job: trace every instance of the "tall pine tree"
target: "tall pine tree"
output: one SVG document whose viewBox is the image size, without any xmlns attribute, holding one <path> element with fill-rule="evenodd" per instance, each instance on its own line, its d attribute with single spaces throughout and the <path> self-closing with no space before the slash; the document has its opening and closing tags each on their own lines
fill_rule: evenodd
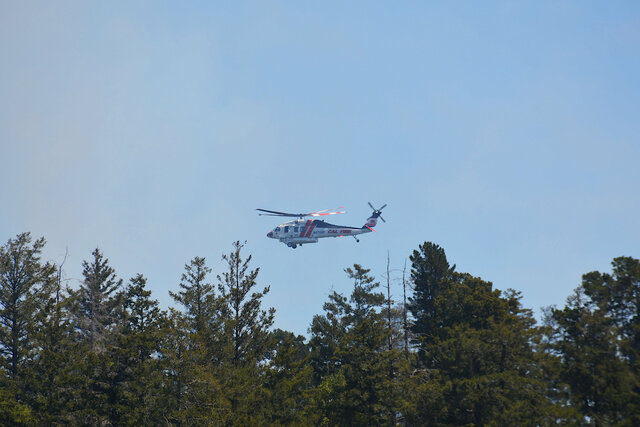
<svg viewBox="0 0 640 427">
<path fill-rule="evenodd" d="M 308 422 L 310 414 L 308 413 L 311 396 L 313 370 L 309 363 L 309 349 L 302 336 L 278 329 L 271 334 L 275 343 L 272 355 L 267 366 L 264 385 L 268 399 L 266 420 L 269 425 L 303 425 Z"/>
<path fill-rule="evenodd" d="M 460 425 L 475 424 L 517 425 L 529 423 L 547 423 L 553 406 L 545 397 L 546 388 L 536 363 L 535 345 L 539 337 L 531 311 L 520 306 L 520 295 L 513 291 L 502 292 L 494 289 L 491 283 L 465 273 L 455 273 L 448 263 L 443 248 L 427 242 L 411 258 L 415 292 L 411 306 L 415 319 L 414 330 L 418 335 L 421 362 L 416 371 L 417 383 L 415 413 L 408 414 L 408 419 L 415 424 L 439 425 L 443 424 Z"/>
<path fill-rule="evenodd" d="M 76 292 L 74 312 L 75 316 L 75 326 L 82 339 L 93 353 L 100 353 L 104 351 L 107 345 L 112 343 L 115 336 L 115 330 L 118 326 L 118 312 L 121 308 L 122 300 L 121 288 L 122 280 L 117 278 L 114 270 L 97 247 L 92 253 L 93 260 L 82 262 L 84 279 L 80 287 Z"/>
<path fill-rule="evenodd" d="M 78 290 L 74 292 L 73 325 L 83 353 L 77 367 L 83 381 L 79 387 L 81 394 L 73 409 L 73 422 L 83 424 L 101 424 L 113 422 L 114 416 L 113 402 L 117 393 L 117 379 L 116 368 L 111 359 L 111 351 L 113 346 L 117 345 L 122 328 L 121 322 L 123 294 L 121 290 L 122 279 L 117 279 L 115 271 L 97 247 L 92 253 L 92 260 L 82 262 L 84 279 Z"/>
<path fill-rule="evenodd" d="M 109 349 L 108 354 L 112 364 L 110 369 L 115 387 L 110 395 L 110 420 L 115 425 L 143 425 L 158 424 L 162 423 L 161 410 L 163 402 L 162 389 L 162 363 L 155 355 L 159 352 L 163 331 L 166 327 L 166 314 L 159 309 L 157 300 L 151 299 L 151 292 L 146 289 L 146 277 L 138 274 L 130 279 L 123 296 L 123 309 L 121 313 L 122 332 L 117 336 L 117 344 Z"/>
<path fill-rule="evenodd" d="M 218 278 L 218 286 L 221 302 L 221 309 L 224 325 L 220 343 L 223 351 L 220 361 L 220 376 L 224 383 L 225 396 L 231 404 L 233 423 L 248 424 L 260 424 L 265 422 L 264 408 L 267 397 L 264 388 L 265 363 L 273 345 L 270 329 L 273 324 L 275 308 L 264 310 L 262 306 L 262 299 L 270 291 L 268 286 L 256 291 L 259 269 L 250 269 L 251 255 L 243 259 L 241 252 L 244 245 L 236 241 L 231 252 L 222 256 L 228 267 Z"/>
<path fill-rule="evenodd" d="M 175 301 L 181 304 L 184 308 L 182 313 L 171 310 L 169 318 L 169 328 L 163 336 L 161 353 L 166 372 L 166 382 L 168 419 L 179 424 L 196 425 L 204 423 L 221 423 L 227 416 L 229 406 L 222 395 L 220 382 L 215 374 L 217 360 L 220 358 L 220 345 L 222 330 L 222 317 L 220 313 L 220 302 L 215 293 L 214 287 L 208 280 L 208 276 L 211 272 L 204 257 L 194 257 L 186 266 L 179 285 L 182 290 L 178 293 L 170 292 Z"/>
<path fill-rule="evenodd" d="M 55 267 L 48 263 L 42 265 L 40 258 L 45 239 L 41 238 L 32 243 L 31 233 L 22 233 L 7 242 L 4 246 L 0 247 L 0 390 L 0 420 L 9 424 L 27 422 L 31 420 L 32 413 L 27 401 L 33 400 L 33 391 L 29 391 L 32 374 L 31 366 L 37 357 L 38 350 L 35 338 L 37 330 L 37 320 L 42 303 L 52 293 L 55 282 Z"/>
<path fill-rule="evenodd" d="M 38 309 L 38 301 L 41 293 L 45 297 L 51 293 L 54 281 L 55 267 L 49 264 L 42 265 L 40 261 L 41 251 L 45 244 L 45 239 L 41 238 L 32 243 L 31 233 L 21 233 L 14 239 L 9 239 L 6 245 L 0 248 L 0 362 L 8 377 L 14 380 L 18 380 L 25 363 L 33 357 L 34 350 L 32 336 L 34 332 L 34 322 Z"/>
<path fill-rule="evenodd" d="M 426 346 L 433 341 L 435 331 L 439 327 L 435 304 L 436 299 L 446 288 L 449 280 L 455 270 L 455 266 L 450 266 L 443 248 L 431 242 L 426 242 L 419 246 L 418 250 L 414 250 L 410 258 L 412 263 L 410 280 L 413 284 L 413 296 L 409 298 L 408 308 L 414 317 L 411 328 L 420 359 L 425 363 Z"/>
<path fill-rule="evenodd" d="M 211 273 L 211 269 L 206 264 L 206 259 L 203 257 L 195 257 L 187 264 L 185 264 L 185 270 L 183 274 L 179 285 L 182 290 L 177 293 L 169 292 L 173 299 L 184 307 L 185 316 L 193 331 L 208 334 L 211 330 L 217 328 L 214 322 L 218 315 L 217 311 L 218 307 L 213 285 L 207 281 L 207 276 Z"/>
<path fill-rule="evenodd" d="M 551 308 L 547 321 L 552 332 L 550 336 L 552 351 L 560 357 L 559 377 L 562 383 L 568 385 L 570 402 L 597 425 L 635 425 L 640 423 L 640 367 L 638 363 L 640 330 L 640 261 L 629 257 L 620 257 L 613 260 L 613 274 L 593 272 L 583 275 L 582 285 L 568 298 L 566 306 L 561 309 Z"/>
<path fill-rule="evenodd" d="M 371 271 L 356 264 L 351 268 L 344 269 L 354 285 L 349 299 L 334 291 L 329 297 L 329 302 L 324 304 L 325 315 L 318 315 L 314 317 L 311 327 L 312 364 L 316 370 L 317 387 L 314 398 L 315 412 L 318 418 L 313 422 L 331 425 L 378 425 L 395 424 L 396 416 L 400 406 L 399 385 L 394 373 L 401 358 L 400 350 L 388 348 L 389 327 L 383 308 L 386 300 L 383 294 L 377 291 L 379 284 L 369 273 Z"/>
<path fill-rule="evenodd" d="M 74 401 L 80 399 L 77 390 L 82 383 L 77 371 L 78 362 L 81 358 L 81 348 L 74 339 L 71 318 L 70 308 L 74 302 L 70 292 L 62 287 L 62 272 L 60 267 L 56 280 L 55 291 L 46 298 L 41 300 L 39 312 L 36 318 L 36 331 L 34 338 L 38 351 L 38 358 L 33 362 L 32 389 L 32 405 L 36 411 L 37 419 L 40 424 L 53 425 L 68 423 L 72 420 L 70 413 Z"/>
</svg>

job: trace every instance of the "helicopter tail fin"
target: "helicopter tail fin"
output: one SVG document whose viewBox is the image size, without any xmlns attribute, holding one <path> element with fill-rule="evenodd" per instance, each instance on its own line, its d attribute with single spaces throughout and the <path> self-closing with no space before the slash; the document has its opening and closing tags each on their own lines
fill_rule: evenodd
<svg viewBox="0 0 640 427">
<path fill-rule="evenodd" d="M 375 213 L 368 218 L 365 224 L 362 228 L 375 227 L 377 224 L 377 219 L 379 215 L 375 217 Z"/>
<path fill-rule="evenodd" d="M 381 213 L 382 209 L 387 206 L 386 204 L 381 207 L 382 208 L 376 209 L 369 202 L 369 206 L 373 209 L 373 212 L 365 224 L 362 228 L 366 228 L 375 227 L 377 224 L 378 217 L 379 218 L 384 222 L 387 222 L 381 217 Z"/>
</svg>

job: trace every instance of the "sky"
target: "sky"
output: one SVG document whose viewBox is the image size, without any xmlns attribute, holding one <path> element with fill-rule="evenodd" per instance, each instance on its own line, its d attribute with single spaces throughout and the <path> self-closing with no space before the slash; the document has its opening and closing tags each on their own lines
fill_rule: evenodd
<svg viewBox="0 0 640 427">
<path fill-rule="evenodd" d="M 348 294 L 352 287 L 343 269 L 359 262 L 384 284 L 389 255 L 393 297 L 401 300 L 401 272 L 411 253 L 427 240 L 442 246 L 457 270 L 479 276 L 501 289 L 520 290 L 523 304 L 539 316 L 541 307 L 562 305 L 587 271 L 609 271 L 614 256 L 640 256 L 640 3 L 632 1 L 346 2 L 151 2 L 0 1 L 0 245 L 25 230 L 48 239 L 43 258 L 63 264 L 64 275 L 71 287 L 79 286 L 83 263 L 97 246 L 124 281 L 141 272 L 162 307 L 176 306 L 168 292 L 176 291 L 186 262 L 202 255 L 212 269 L 211 282 L 225 269 L 220 256 L 231 251 L 234 241 L 246 242 L 243 252 L 259 270 L 258 286 L 271 286 L 262 307 L 276 307 L 275 327 L 304 334 L 332 290 Z M 368 202 L 384 208 L 385 223 L 360 239 L 326 239 L 293 250 L 265 235 L 283 220 L 257 215 L 256 208 L 301 212 L 345 206 L 346 214 L 330 218 L 340 225 L 361 226 L 371 213 Z"/>
</svg>

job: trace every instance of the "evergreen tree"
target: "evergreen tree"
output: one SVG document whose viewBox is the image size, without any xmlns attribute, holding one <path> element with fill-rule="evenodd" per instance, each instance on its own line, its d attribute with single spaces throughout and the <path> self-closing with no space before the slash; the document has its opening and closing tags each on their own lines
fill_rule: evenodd
<svg viewBox="0 0 640 427">
<path fill-rule="evenodd" d="M 613 274 L 594 272 L 586 274 L 583 278 L 583 287 L 585 293 L 597 307 L 611 319 L 613 330 L 621 345 L 620 351 L 623 358 L 632 368 L 636 373 L 640 373 L 640 260 L 629 257 L 619 257 L 612 260 Z"/>
<path fill-rule="evenodd" d="M 349 318 L 347 317 L 348 303 L 348 299 L 338 292 L 334 291 L 328 296 L 329 300 L 323 304 L 324 315 L 314 315 L 309 332 L 311 333 L 310 344 L 312 349 L 311 364 L 314 370 L 314 382 L 318 384 L 328 377 L 337 373 L 340 363 L 337 354 L 349 326 Z"/>
<path fill-rule="evenodd" d="M 161 392 L 162 378 L 162 367 L 159 359 L 155 355 L 160 349 L 160 343 L 166 323 L 166 314 L 159 309 L 157 300 L 151 300 L 151 292 L 146 289 L 146 279 L 139 273 L 131 279 L 125 290 L 123 298 L 123 310 L 121 314 L 122 333 L 118 336 L 117 345 L 109 349 L 108 354 L 112 362 L 111 370 L 115 387 L 110 396 L 110 419 L 113 424 L 140 425 L 158 424 L 163 420 L 160 418 L 162 398 Z"/>
<path fill-rule="evenodd" d="M 261 310 L 261 300 L 269 291 L 269 285 L 259 292 L 252 289 L 257 286 L 256 280 L 260 269 L 249 270 L 249 264 L 252 258 L 250 254 L 244 261 L 241 256 L 241 250 L 245 245 L 236 240 L 231 254 L 225 254 L 221 257 L 227 264 L 228 270 L 218 277 L 219 284 L 218 288 L 221 296 L 222 304 L 221 310 L 225 323 L 225 340 L 229 347 L 232 363 L 237 367 L 245 362 L 252 364 L 264 358 L 270 347 L 270 336 L 269 329 L 273 323 L 275 309 Z"/>
<path fill-rule="evenodd" d="M 92 252 L 92 261 L 82 261 L 84 279 L 78 290 L 74 292 L 73 324 L 80 348 L 81 357 L 77 362 L 77 369 L 83 382 L 79 387 L 79 398 L 73 409 L 73 424 L 107 424 L 114 418 L 114 409 L 112 405 L 118 390 L 116 367 L 111 358 L 111 348 L 117 345 L 121 333 L 122 305 L 123 294 L 121 289 L 122 280 L 117 278 L 114 270 L 98 248 Z"/>
<path fill-rule="evenodd" d="M 395 424 L 396 414 L 400 407 L 398 382 L 393 376 L 401 354 L 397 349 L 388 350 L 389 329 L 386 314 L 383 310 L 386 301 L 384 295 L 376 290 L 379 285 L 367 270 L 356 264 L 345 271 L 355 285 L 349 299 L 335 292 L 330 295 L 329 300 L 324 306 L 325 316 L 314 316 L 311 328 L 312 363 L 316 371 L 316 379 L 319 383 L 315 395 L 315 408 L 320 415 L 317 423 L 333 425 L 374 425 Z"/>
<path fill-rule="evenodd" d="M 169 292 L 173 299 L 184 307 L 186 319 L 187 319 L 192 331 L 206 334 L 218 328 L 215 322 L 218 314 L 217 311 L 218 307 L 213 285 L 207 282 L 207 275 L 211 273 L 211 269 L 206 264 L 206 259 L 203 257 L 195 257 L 187 264 L 185 264 L 185 271 L 182 276 L 179 286 L 183 290 L 177 293 Z"/>
<path fill-rule="evenodd" d="M 0 425 L 7 426 L 32 426 L 35 420 L 31 408 L 27 405 L 18 401 L 16 397 L 15 390 L 6 386 L 4 380 L 0 387 Z"/>
<path fill-rule="evenodd" d="M 249 266 L 252 256 L 242 259 L 241 250 L 245 246 L 236 240 L 231 253 L 223 255 L 222 259 L 227 263 L 228 269 L 218 276 L 222 318 L 224 323 L 220 344 L 223 352 L 219 361 L 220 378 L 223 382 L 225 395 L 231 404 L 233 423 L 248 424 L 264 424 L 266 392 L 263 386 L 264 378 L 265 362 L 272 347 L 270 329 L 273 323 L 275 309 L 263 310 L 261 306 L 262 299 L 269 291 L 268 285 L 260 291 L 255 291 L 259 269 L 250 270 Z"/>
<path fill-rule="evenodd" d="M 180 283 L 181 292 L 170 292 L 171 296 L 185 308 L 182 314 L 172 309 L 170 327 L 163 340 L 161 354 L 168 373 L 166 380 L 168 396 L 169 419 L 181 424 L 192 425 L 204 424 L 204 419 L 211 423 L 220 423 L 227 417 L 228 405 L 222 394 L 220 382 L 215 374 L 221 351 L 220 347 L 222 328 L 221 301 L 216 297 L 213 285 L 209 283 L 207 277 L 211 272 L 204 257 L 196 257 L 186 264 Z"/>
<path fill-rule="evenodd" d="M 544 327 L 536 327 L 531 310 L 523 308 L 519 292 L 495 290 L 490 282 L 454 270 L 440 246 L 426 242 L 412 253 L 411 278 L 416 290 L 410 299 L 412 350 L 405 344 L 406 316 L 401 307 L 391 308 L 389 288 L 384 296 L 370 271 L 356 264 L 344 270 L 354 287 L 348 297 L 333 291 L 320 314 L 313 317 L 308 345 L 303 337 L 283 330 L 272 331 L 275 309 L 262 309 L 262 301 L 270 287 L 257 287 L 258 272 L 241 253 L 244 245 L 236 241 L 231 252 L 222 256 L 227 268 L 219 276 L 216 294 L 204 258 L 196 257 L 185 265 L 178 292 L 170 294 L 184 311 L 161 312 L 141 274 L 130 279 L 125 289 L 98 248 L 83 265 L 84 280 L 77 292 L 64 288 L 56 267 L 40 260 L 44 239 L 32 241 L 29 233 L 22 233 L 0 248 L 0 425 L 547 425 L 551 424 L 640 425 L 640 261 L 630 257 L 614 258 L 612 273 L 591 272 L 584 275 L 581 284 L 562 309 L 547 308 Z"/>
<path fill-rule="evenodd" d="M 440 327 L 438 318 L 435 313 L 435 300 L 446 288 L 447 284 L 455 269 L 455 265 L 450 266 L 443 248 L 431 242 L 425 242 L 409 257 L 412 263 L 411 274 L 411 280 L 413 284 L 413 297 L 409 298 L 408 308 L 414 317 L 411 328 L 414 338 L 414 343 L 418 349 L 421 360 L 425 363 L 424 359 L 427 346 L 432 342 L 435 331 Z"/>
<path fill-rule="evenodd" d="M 550 410 L 550 404 L 545 398 L 545 385 L 537 368 L 534 347 L 537 331 L 533 326 L 535 322 L 530 310 L 521 308 L 519 293 L 511 292 L 503 293 L 491 289 L 491 283 L 466 275 L 459 275 L 447 290 L 436 299 L 437 314 L 443 323 L 427 351 L 427 358 L 435 380 L 439 385 L 445 405 L 435 408 L 433 421 L 440 423 L 464 424 L 471 423 L 478 425 L 490 423 L 501 425 L 516 425 L 524 423 L 544 423 Z"/>
<path fill-rule="evenodd" d="M 308 422 L 310 415 L 308 411 L 312 385 L 312 368 L 309 364 L 309 349 L 302 336 L 278 329 L 272 333 L 272 338 L 275 343 L 272 357 L 270 358 L 265 376 L 265 382 L 264 386 L 267 391 L 268 398 L 267 419 L 268 423 L 274 425 L 303 425 Z"/>
<path fill-rule="evenodd" d="M 80 349 L 73 337 L 70 308 L 74 302 L 69 291 L 65 291 L 62 287 L 60 272 L 56 281 L 55 292 L 41 302 L 41 306 L 36 317 L 36 332 L 34 336 L 35 342 L 38 349 L 38 356 L 33 364 L 33 374 L 31 387 L 33 404 L 39 423 L 50 425 L 68 423 L 72 420 L 71 413 L 73 406 L 73 402 L 79 399 L 77 389 L 82 385 L 77 371 L 78 362 L 81 358 Z"/>
<path fill-rule="evenodd" d="M 513 291 L 503 293 L 492 288 L 492 284 L 467 274 L 455 273 L 448 263 L 444 251 L 436 245 L 424 244 L 412 257 L 412 276 L 416 289 L 411 306 L 415 319 L 414 331 L 419 334 L 420 364 L 415 380 L 417 403 L 414 408 L 417 412 L 407 414 L 409 422 L 417 424 L 444 425 L 488 424 L 507 425 L 546 423 L 555 408 L 545 397 L 546 385 L 536 363 L 535 345 L 540 337 L 530 310 L 522 308 L 519 294 Z"/>
<path fill-rule="evenodd" d="M 222 425 L 229 419 L 230 406 L 228 402 L 223 396 L 221 384 L 216 376 L 217 368 L 211 360 L 207 346 L 202 333 L 192 331 L 190 323 L 182 314 L 170 308 L 169 322 L 162 336 L 160 358 L 165 375 L 163 380 L 164 404 L 160 411 L 163 418 L 172 424 L 183 425 Z"/>
<path fill-rule="evenodd" d="M 54 281 L 55 267 L 48 263 L 42 264 L 40 260 L 41 251 L 45 244 L 45 239 L 41 238 L 32 243 L 31 233 L 21 233 L 0 248 L 0 390 L 0 421 L 20 424 L 32 421 L 32 411 L 28 401 L 33 402 L 33 390 L 31 389 L 32 365 L 37 356 L 37 345 L 35 341 L 40 304 L 52 292 Z"/>
<path fill-rule="evenodd" d="M 115 337 L 114 330 L 117 326 L 118 312 L 121 308 L 122 298 L 120 291 L 122 280 L 117 278 L 114 270 L 109 264 L 108 259 L 104 258 L 100 250 L 96 248 L 92 253 L 93 258 L 90 262 L 86 260 L 82 262 L 84 279 L 75 296 L 76 304 L 74 308 L 75 320 L 75 326 L 82 340 L 87 343 L 90 351 L 94 353 L 101 353 L 106 349 L 107 345 L 112 344 Z"/>
<path fill-rule="evenodd" d="M 11 380 L 19 380 L 22 369 L 27 361 L 34 356 L 34 344 L 32 337 L 34 330 L 34 322 L 38 309 L 38 299 L 51 292 L 52 277 L 55 273 L 55 267 L 49 264 L 41 265 L 40 260 L 40 255 L 46 239 L 41 238 L 32 243 L 31 233 L 21 233 L 14 239 L 9 239 L 6 245 L 0 248 L 0 360 L 1 366 Z"/>
<path fill-rule="evenodd" d="M 613 274 L 594 272 L 585 274 L 581 285 L 568 300 L 564 309 L 551 309 L 548 321 L 552 331 L 551 340 L 552 348 L 560 357 L 560 381 L 568 385 L 570 402 L 597 425 L 627 424 L 632 425 L 640 423 L 640 373 L 638 365 L 638 327 L 640 316 L 640 261 L 629 257 L 620 257 L 613 260 Z"/>
</svg>

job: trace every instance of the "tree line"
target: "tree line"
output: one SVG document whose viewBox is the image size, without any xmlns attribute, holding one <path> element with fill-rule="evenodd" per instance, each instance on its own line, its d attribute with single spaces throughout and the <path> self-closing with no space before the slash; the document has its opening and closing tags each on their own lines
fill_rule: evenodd
<svg viewBox="0 0 640 427">
<path fill-rule="evenodd" d="M 261 304 L 270 287 L 258 286 L 259 268 L 254 268 L 239 241 L 223 257 L 225 269 L 214 277 L 204 258 L 197 256 L 187 263 L 176 289 L 170 293 L 177 306 L 162 310 L 147 288 L 147 279 L 140 273 L 124 282 L 98 248 L 82 264 L 84 278 L 76 290 L 63 285 L 61 267 L 40 259 L 45 240 L 22 232 L 0 248 L 0 425 L 321 425 L 640 425 L 640 260 L 629 257 L 614 258 L 611 273 L 589 272 L 562 308 L 546 307 L 542 323 L 538 325 L 530 309 L 523 307 L 519 291 L 494 289 L 492 283 L 455 269 L 440 246 L 427 241 L 411 253 L 407 300 L 393 305 L 369 269 L 357 264 L 343 270 L 353 286 L 349 295 L 332 292 L 309 326 L 308 337 L 273 328 L 275 311 Z"/>
</svg>

